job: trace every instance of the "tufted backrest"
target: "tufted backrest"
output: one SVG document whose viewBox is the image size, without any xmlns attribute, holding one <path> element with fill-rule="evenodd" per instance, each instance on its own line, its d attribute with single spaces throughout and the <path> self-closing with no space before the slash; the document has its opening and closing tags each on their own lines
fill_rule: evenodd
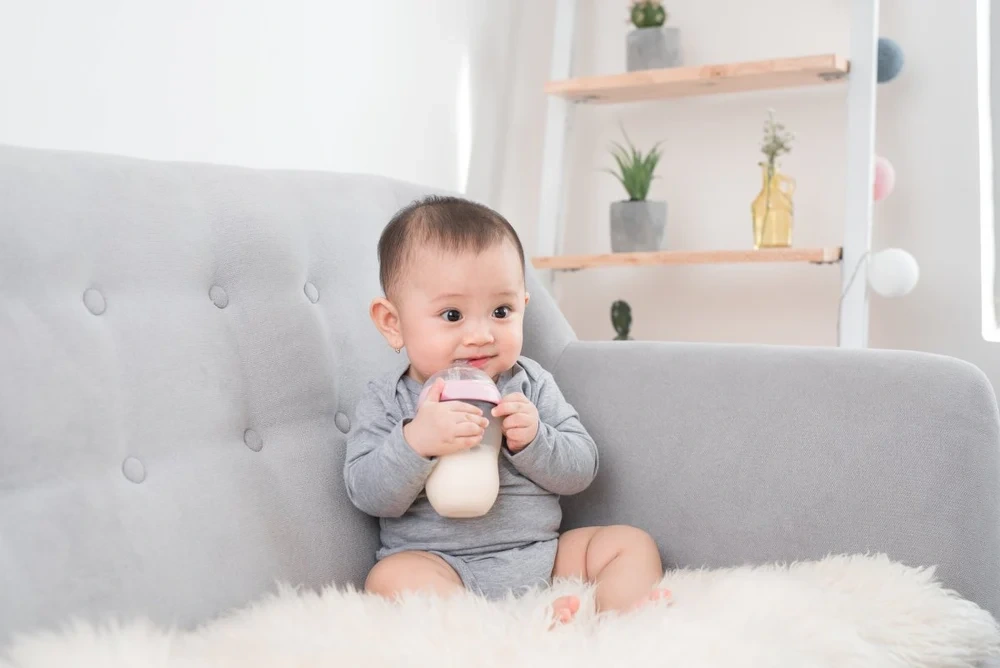
<svg viewBox="0 0 1000 668">
<path fill-rule="evenodd" d="M 376 239 L 393 212 L 427 190 L 377 177 L 153 162 L 118 157 L 0 147 L 0 642 L 14 631 L 62 622 L 69 616 L 146 615 L 159 622 L 190 625 L 271 590 L 278 581 L 317 587 L 331 582 L 359 584 L 372 563 L 377 539 L 375 522 L 350 506 L 341 483 L 345 438 L 365 379 L 401 363 L 368 321 L 367 304 L 378 293 Z M 530 275 L 532 295 L 525 353 L 550 364 L 573 335 L 551 301 Z"/>
</svg>

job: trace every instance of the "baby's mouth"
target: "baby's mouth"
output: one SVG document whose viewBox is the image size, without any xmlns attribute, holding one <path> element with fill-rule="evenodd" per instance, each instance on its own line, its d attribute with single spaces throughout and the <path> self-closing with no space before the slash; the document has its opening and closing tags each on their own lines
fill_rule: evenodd
<svg viewBox="0 0 1000 668">
<path fill-rule="evenodd" d="M 477 368 L 481 368 L 485 366 L 494 356 L 486 356 L 484 357 L 479 357 L 467 358 L 456 360 L 457 363 L 461 363 L 469 365 Z"/>
</svg>

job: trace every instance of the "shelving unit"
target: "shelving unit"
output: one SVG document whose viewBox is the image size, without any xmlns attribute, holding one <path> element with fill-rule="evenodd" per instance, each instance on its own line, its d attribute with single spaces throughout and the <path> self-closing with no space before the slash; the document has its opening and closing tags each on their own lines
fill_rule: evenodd
<svg viewBox="0 0 1000 668">
<path fill-rule="evenodd" d="M 586 77 L 547 82 L 544 93 L 561 97 L 571 101 L 598 104 L 624 103 L 714 94 L 720 94 L 821 85 L 841 82 L 849 73 L 849 64 L 843 57 L 832 54 L 812 56 L 653 70 L 602 76 Z"/>
<path fill-rule="evenodd" d="M 828 264 L 840 262 L 843 250 L 839 247 L 810 249 L 794 248 L 783 248 L 752 250 L 669 251 L 614 253 L 590 255 L 534 257 L 531 262 L 535 268 L 569 271 L 601 267 L 703 264 L 784 263 L 801 263 Z"/>
<path fill-rule="evenodd" d="M 868 336 L 867 270 L 862 260 L 871 247 L 872 187 L 874 172 L 874 142 L 879 0 L 851 0 L 851 45 L 849 58 L 834 53 L 642 71 L 600 76 L 572 77 L 572 46 L 577 0 L 557 0 L 550 80 L 544 87 L 548 98 L 537 243 L 537 254 L 531 262 L 538 269 L 547 271 L 550 285 L 556 272 L 605 267 L 639 267 L 655 265 L 742 263 L 840 263 L 842 292 L 838 337 L 841 347 L 867 347 Z M 620 253 L 562 256 L 564 155 L 573 107 L 582 104 L 620 104 L 704 95 L 735 94 L 751 91 L 825 86 L 847 84 L 847 169 L 844 238 L 842 247 L 815 248 L 710 250 L 704 251 L 669 250 L 645 253 Z"/>
</svg>

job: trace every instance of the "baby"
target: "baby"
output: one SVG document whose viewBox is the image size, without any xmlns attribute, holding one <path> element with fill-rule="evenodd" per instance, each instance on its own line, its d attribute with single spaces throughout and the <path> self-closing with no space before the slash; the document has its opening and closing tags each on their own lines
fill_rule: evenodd
<svg viewBox="0 0 1000 668">
<path fill-rule="evenodd" d="M 390 598 L 409 590 L 446 595 L 465 589 L 492 599 L 551 582 L 551 578 L 577 578 L 595 583 L 598 609 L 624 611 L 645 602 L 666 597 L 669 593 L 655 588 L 663 573 L 657 545 L 646 532 L 627 526 L 584 527 L 559 534 L 562 513 L 558 497 L 583 492 L 599 469 L 597 447 L 548 371 L 522 354 L 524 312 L 528 304 L 523 249 L 513 226 L 492 209 L 457 197 L 430 197 L 401 209 L 387 225 L 378 244 L 382 296 L 373 300 L 369 315 L 394 351 L 406 349 L 409 364 L 369 383 L 356 411 L 357 428 L 349 436 L 344 472 L 347 492 L 355 507 L 380 519 L 381 546 L 365 586 L 367 591 Z M 438 515 L 422 491 L 438 457 L 469 448 L 481 441 L 487 421 L 479 409 L 461 402 L 440 402 L 440 380 L 419 410 L 415 408 L 425 379 L 458 361 L 482 369 L 495 380 L 504 399 L 492 412 L 503 419 L 504 446 L 500 457 L 500 492 L 495 504 L 484 517 L 451 520 Z M 569 621 L 580 607 L 579 599 L 570 595 L 552 603 L 557 621 Z"/>
</svg>

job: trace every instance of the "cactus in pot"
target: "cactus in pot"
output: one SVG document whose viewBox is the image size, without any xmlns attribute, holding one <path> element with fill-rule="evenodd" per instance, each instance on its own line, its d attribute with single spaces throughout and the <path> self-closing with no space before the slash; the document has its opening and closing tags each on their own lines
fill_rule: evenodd
<svg viewBox="0 0 1000 668">
<path fill-rule="evenodd" d="M 636 27 L 627 35 L 626 67 L 628 71 L 633 71 L 681 66 L 680 33 L 677 27 L 663 25 L 669 16 L 661 0 L 633 0 L 630 10 L 630 21 Z"/>
<path fill-rule="evenodd" d="M 630 17 L 632 22 L 636 28 L 640 28 L 661 27 L 666 21 L 668 15 L 660 0 L 633 0 L 631 8 Z"/>
<path fill-rule="evenodd" d="M 614 340 L 632 340 L 629 334 L 632 321 L 630 304 L 623 300 L 616 300 L 611 307 L 611 318 L 613 326 L 617 334 Z"/>
</svg>

